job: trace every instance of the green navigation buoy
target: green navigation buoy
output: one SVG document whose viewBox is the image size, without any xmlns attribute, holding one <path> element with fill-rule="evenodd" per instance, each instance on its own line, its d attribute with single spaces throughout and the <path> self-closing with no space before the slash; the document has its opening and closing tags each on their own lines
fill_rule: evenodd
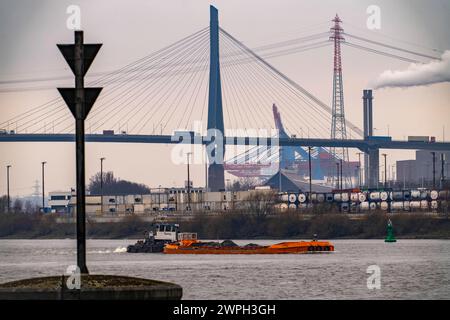
<svg viewBox="0 0 450 320">
<path fill-rule="evenodd" d="M 385 242 L 387 242 L 391 243 L 396 242 L 395 235 L 394 237 L 393 230 L 393 226 L 391 221 L 389 218 L 387 228 L 387 235 L 385 239 Z"/>
</svg>

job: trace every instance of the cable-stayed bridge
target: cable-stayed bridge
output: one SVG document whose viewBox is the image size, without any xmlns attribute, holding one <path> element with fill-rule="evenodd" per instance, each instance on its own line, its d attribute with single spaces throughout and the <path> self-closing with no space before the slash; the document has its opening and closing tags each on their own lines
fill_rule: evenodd
<svg viewBox="0 0 450 320">
<path fill-rule="evenodd" d="M 105 87 L 86 121 L 86 142 L 171 143 L 183 143 L 212 145 L 213 153 L 226 150 L 224 145 L 261 145 L 271 152 L 263 158 L 270 163 L 277 160 L 282 167 L 296 161 L 292 157 L 293 152 L 299 154 L 304 161 L 306 154 L 302 147 L 316 147 L 314 157 L 327 153 L 330 148 L 358 148 L 368 155 L 368 184 L 374 184 L 378 179 L 378 152 L 379 148 L 394 149 L 421 149 L 450 150 L 450 144 L 371 139 L 371 119 L 365 119 L 363 129 L 346 120 L 347 126 L 353 128 L 355 139 L 331 136 L 333 109 L 273 66 L 266 59 L 282 55 L 291 54 L 333 45 L 329 32 L 322 32 L 307 36 L 251 49 L 219 26 L 217 9 L 211 7 L 210 25 L 168 46 L 112 72 L 101 73 L 88 85 Z M 41 141 L 53 142 L 74 141 L 74 126 L 72 117 L 63 100 L 59 97 L 0 123 L 0 128 L 7 128 L 10 134 L 0 134 L 0 142 Z M 438 57 L 396 47 L 355 35 L 343 33 L 350 41 L 342 41 L 343 45 L 410 62 L 417 62 L 421 58 L 434 59 Z M 214 161 L 209 154 L 208 187 L 212 190 L 224 189 L 224 171 L 228 164 L 259 164 L 262 154 L 259 148 L 251 148 L 244 153 L 230 157 L 226 163 Z M 274 120 L 272 107 L 275 102 L 278 114 L 283 114 L 283 133 L 277 124 L 277 145 L 273 146 L 271 139 Z M 215 131 L 225 136 L 223 144 L 219 145 L 204 133 L 207 129 Z M 176 132 L 192 132 L 195 125 L 200 139 L 187 139 Z M 380 46 L 392 52 L 368 47 L 364 44 Z M 371 99 L 365 99 L 364 103 L 371 106 Z M 338 160 L 339 156 L 333 155 L 332 161 Z M 325 174 L 315 172 L 316 177 Z M 266 129 L 266 134 L 260 133 Z"/>
</svg>

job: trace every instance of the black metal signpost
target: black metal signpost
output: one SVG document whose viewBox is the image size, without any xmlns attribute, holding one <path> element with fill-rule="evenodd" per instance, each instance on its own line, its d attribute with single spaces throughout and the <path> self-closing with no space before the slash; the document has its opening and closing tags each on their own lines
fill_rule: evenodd
<svg viewBox="0 0 450 320">
<path fill-rule="evenodd" d="M 77 226 L 77 264 L 82 274 L 88 274 L 86 262 L 86 242 L 85 219 L 85 137 L 84 122 L 96 99 L 103 88 L 84 88 L 84 77 L 92 62 L 100 48 L 102 44 L 83 44 L 83 31 L 75 31 L 75 44 L 57 44 L 59 49 L 75 75 L 75 88 L 57 88 L 72 113 L 76 121 L 76 180 L 77 184 L 76 193 L 76 212 L 77 216 L 76 220 Z"/>
</svg>

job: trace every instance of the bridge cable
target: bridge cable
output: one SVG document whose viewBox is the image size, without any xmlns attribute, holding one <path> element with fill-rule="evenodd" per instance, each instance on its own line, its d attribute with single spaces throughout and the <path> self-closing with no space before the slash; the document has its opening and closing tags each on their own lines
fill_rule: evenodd
<svg viewBox="0 0 450 320">
<path fill-rule="evenodd" d="M 165 93 L 162 94 L 155 104 L 155 105 L 159 105 L 153 110 L 148 110 L 141 119 L 137 122 L 133 128 L 137 128 L 144 119 L 148 119 L 139 127 L 138 132 L 141 132 L 148 122 L 164 104 L 171 96 L 171 94 L 175 92 L 174 90 L 181 85 L 186 85 L 184 79 L 187 74 L 195 75 L 195 73 L 190 72 L 182 74 L 182 78 L 179 74 L 177 79 L 167 79 L 171 80 L 176 84 L 168 86 L 170 85 L 165 86 L 166 88 Z M 197 55 L 197 61 L 206 51 L 206 47 L 207 39 L 203 40 L 202 45 L 192 46 L 191 51 L 191 56 Z M 166 113 L 170 109 L 166 108 L 166 112 L 157 123 L 158 126 L 162 122 Z M 205 48 L 201 47 L 205 45 Z"/>
<path fill-rule="evenodd" d="M 276 94 L 278 93 L 278 91 L 275 87 L 272 91 L 273 92 Z M 256 74 L 254 73 L 257 72 L 257 68 L 255 72 L 247 72 L 249 73 L 247 74 L 254 75 Z M 272 86 L 272 84 L 273 83 L 269 82 L 269 86 Z M 297 112 L 294 111 L 294 114 L 297 115 Z M 267 72 L 264 68 L 263 70 Z M 262 78 L 265 79 L 265 77 Z M 299 120 L 302 121 L 304 120 Z M 326 120 L 328 120 L 327 118 Z"/>
<path fill-rule="evenodd" d="M 332 114 L 331 108 L 317 98 L 305 89 L 276 69 L 270 64 L 263 59 L 258 55 L 227 32 L 223 28 L 219 28 L 223 33 L 234 41 L 242 48 L 247 51 L 267 67 L 281 77 L 295 88 L 304 94 L 309 98 L 318 104 L 319 106 L 330 114 Z M 355 125 L 349 121 L 346 121 L 351 125 L 356 128 L 355 132 L 361 136 L 363 135 L 362 130 Z"/>
<path fill-rule="evenodd" d="M 110 72 L 106 75 L 105 76 L 90 83 L 90 85 L 92 85 L 102 81 L 102 80 L 110 78 L 117 74 L 126 69 L 144 61 L 147 60 L 153 56 L 164 53 L 164 51 L 166 51 L 180 42 L 184 41 L 197 33 L 202 32 L 203 29 L 194 34 L 184 38 L 166 47 L 148 55 L 123 67 L 112 72 Z M 12 119 L 6 120 L 8 121 L 14 119 L 14 120 L 26 114 L 32 114 L 33 111 L 37 111 L 38 108 L 43 107 L 50 103 L 55 103 L 58 101 L 62 101 L 62 97 L 58 97 L 40 106 L 39 106 L 27 111 L 27 112 L 14 117 Z M 61 103 L 60 107 L 64 107 L 66 105 L 62 104 Z"/>
</svg>

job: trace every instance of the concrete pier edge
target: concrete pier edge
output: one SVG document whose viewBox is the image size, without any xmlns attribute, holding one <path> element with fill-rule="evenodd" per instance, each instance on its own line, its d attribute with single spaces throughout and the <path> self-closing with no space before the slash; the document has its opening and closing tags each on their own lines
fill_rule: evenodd
<svg viewBox="0 0 450 320">
<path fill-rule="evenodd" d="M 176 284 L 167 282 L 133 277 L 113 275 L 81 275 L 81 289 L 68 289 L 66 285 L 67 275 L 32 278 L 8 282 L 0 284 L 0 300 L 180 300 L 182 296 L 182 287 Z"/>
</svg>

